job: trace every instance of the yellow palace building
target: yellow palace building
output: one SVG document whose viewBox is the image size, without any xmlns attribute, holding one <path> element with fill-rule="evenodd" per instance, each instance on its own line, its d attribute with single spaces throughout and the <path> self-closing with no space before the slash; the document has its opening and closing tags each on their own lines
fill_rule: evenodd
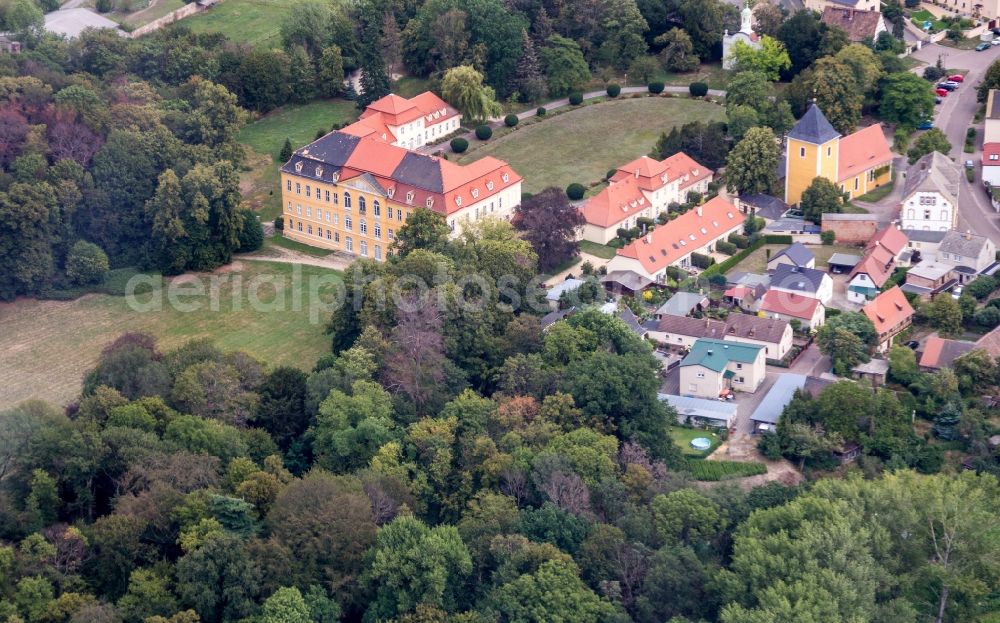
<svg viewBox="0 0 1000 623">
<path fill-rule="evenodd" d="M 799 203 L 803 193 L 817 176 L 833 181 L 851 200 L 891 181 L 893 155 L 880 125 L 876 124 L 857 131 L 847 136 L 841 136 L 833 127 L 819 108 L 814 103 L 786 136 L 786 150 L 784 188 L 785 202 L 791 205 Z"/>
</svg>

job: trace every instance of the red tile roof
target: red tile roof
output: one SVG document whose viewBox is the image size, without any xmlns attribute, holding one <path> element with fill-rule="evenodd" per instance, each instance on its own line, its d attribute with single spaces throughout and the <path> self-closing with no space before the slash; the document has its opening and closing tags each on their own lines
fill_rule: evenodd
<svg viewBox="0 0 1000 623">
<path fill-rule="evenodd" d="M 655 273 L 674 263 L 694 251 L 698 250 L 741 225 L 746 217 L 729 202 L 720 197 L 715 197 L 701 206 L 693 208 L 671 221 L 654 229 L 651 233 L 636 240 L 618 251 L 618 255 L 638 260 L 648 273 Z"/>
<path fill-rule="evenodd" d="M 932 336 L 926 339 L 919 366 L 929 368 L 938 368 L 950 366 L 956 358 L 974 349 L 977 345 L 971 342 L 946 339 L 936 336 Z"/>
<path fill-rule="evenodd" d="M 679 188 L 683 190 L 705 179 L 713 174 L 712 170 L 699 164 L 689 156 L 681 151 L 663 160 L 663 162 L 666 166 L 671 179 L 680 178 Z"/>
<path fill-rule="evenodd" d="M 894 256 L 896 256 L 905 249 L 908 243 L 908 237 L 895 224 L 891 224 L 886 227 L 878 231 L 868 244 L 867 248 L 872 248 L 877 245 L 886 249 Z"/>
<path fill-rule="evenodd" d="M 871 169 L 891 163 L 893 159 L 891 149 L 885 137 L 880 124 L 876 124 L 862 129 L 842 138 L 839 143 L 839 181 L 844 181 Z"/>
<path fill-rule="evenodd" d="M 816 299 L 784 291 L 768 290 L 762 299 L 760 311 L 775 313 L 787 316 L 811 321 L 814 316 L 817 306 L 821 303 Z"/>
<path fill-rule="evenodd" d="M 862 312 L 872 321 L 878 334 L 884 334 L 899 326 L 913 315 L 914 311 L 898 285 L 882 293 L 862 308 Z"/>
<path fill-rule="evenodd" d="M 881 247 L 877 247 L 870 250 L 864 257 L 852 270 L 849 275 L 849 279 L 853 279 L 855 275 L 860 273 L 867 274 L 876 286 L 880 288 L 886 282 L 893 272 L 893 267 L 894 257 L 890 255 L 887 249 Z"/>
<path fill-rule="evenodd" d="M 671 178 L 664 163 L 647 156 L 643 156 L 619 167 L 609 181 L 613 184 L 629 178 L 635 179 L 639 187 L 650 192 L 660 188 L 669 182 Z"/>
<path fill-rule="evenodd" d="M 620 181 L 612 183 L 595 196 L 586 201 L 581 210 L 588 224 L 606 228 L 616 224 L 637 213 L 649 208 L 651 204 L 646 199 L 636 179 L 630 176 L 626 176 Z"/>
<path fill-rule="evenodd" d="M 395 142 L 396 138 L 389 126 L 398 127 L 424 117 L 425 126 L 430 126 L 447 120 L 459 115 L 458 111 L 432 92 L 427 91 L 409 99 L 403 98 L 394 94 L 390 94 L 370 104 L 361 115 L 359 120 L 341 130 L 358 137 L 374 135 L 385 142 Z"/>
<path fill-rule="evenodd" d="M 985 166 L 1000 166 L 1000 143 L 991 143 L 993 142 L 983 144 L 982 165 Z M 995 159 L 991 159 L 991 157 L 995 157 Z"/>
</svg>

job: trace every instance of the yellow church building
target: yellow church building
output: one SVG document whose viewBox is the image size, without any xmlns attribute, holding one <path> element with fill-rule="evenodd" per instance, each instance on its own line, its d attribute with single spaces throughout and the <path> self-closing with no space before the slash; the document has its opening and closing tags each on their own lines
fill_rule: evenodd
<svg viewBox="0 0 1000 623">
<path fill-rule="evenodd" d="M 803 193 L 816 177 L 822 177 L 836 183 L 852 200 L 891 181 L 893 155 L 890 147 L 879 124 L 866 127 L 847 136 L 841 136 L 833 127 L 817 105 L 813 104 L 786 136 L 786 152 L 784 186 L 785 202 L 793 206 L 800 202 Z"/>
</svg>

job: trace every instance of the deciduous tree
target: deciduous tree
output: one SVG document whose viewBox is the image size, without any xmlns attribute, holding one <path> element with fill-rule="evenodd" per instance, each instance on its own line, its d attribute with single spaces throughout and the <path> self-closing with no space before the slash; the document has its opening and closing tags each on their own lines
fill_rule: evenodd
<svg viewBox="0 0 1000 623">
<path fill-rule="evenodd" d="M 779 149 L 773 131 L 768 128 L 751 128 L 740 142 L 736 144 L 728 156 L 726 172 L 727 185 L 730 190 L 742 194 L 768 193 L 776 183 L 775 174 L 779 156 Z"/>
<path fill-rule="evenodd" d="M 538 269 L 544 272 L 564 262 L 578 253 L 579 247 L 576 230 L 584 224 L 584 220 L 579 210 L 569 202 L 564 193 L 559 189 L 551 187 L 523 201 L 515 208 L 512 223 L 525 239 L 530 243 L 538 257 Z"/>
</svg>

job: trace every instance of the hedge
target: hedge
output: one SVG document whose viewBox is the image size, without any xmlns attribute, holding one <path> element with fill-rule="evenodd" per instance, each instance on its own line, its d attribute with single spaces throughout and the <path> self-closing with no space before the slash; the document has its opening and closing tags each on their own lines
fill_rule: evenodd
<svg viewBox="0 0 1000 623">
<path fill-rule="evenodd" d="M 544 107 L 540 107 L 536 110 L 536 114 L 539 116 L 545 116 L 547 112 L 545 108 Z"/>
<path fill-rule="evenodd" d="M 715 263 L 715 259 L 710 256 L 697 253 L 691 253 L 691 264 L 698 268 L 706 269 Z"/>
<path fill-rule="evenodd" d="M 583 95 L 578 92 L 570 94 L 568 99 L 570 104 L 574 106 L 582 105 L 583 99 Z"/>
<path fill-rule="evenodd" d="M 493 133 L 493 131 L 491 127 L 487 125 L 481 125 L 475 128 L 475 134 L 478 139 L 484 141 L 490 139 Z"/>
<path fill-rule="evenodd" d="M 743 249 L 747 248 L 750 244 L 749 237 L 733 232 L 728 237 L 728 242 L 735 244 L 738 248 Z"/>
<path fill-rule="evenodd" d="M 659 94 L 663 92 L 665 85 L 661 82 L 652 82 L 648 84 L 648 89 L 650 93 L 655 94 Z"/>
<path fill-rule="evenodd" d="M 606 92 L 608 96 L 614 98 L 619 96 L 621 92 L 621 87 L 617 84 L 611 84 L 607 86 Z"/>
<path fill-rule="evenodd" d="M 689 85 L 689 94 L 693 97 L 703 97 L 707 95 L 709 90 L 708 85 L 702 82 L 694 82 Z"/>
<path fill-rule="evenodd" d="M 719 240 L 716 244 L 716 249 L 720 252 L 726 255 L 732 256 L 736 254 L 738 250 L 737 245 L 725 241 Z"/>
<path fill-rule="evenodd" d="M 762 237 L 766 244 L 786 244 L 791 245 L 794 241 L 792 235 L 768 234 Z"/>
<path fill-rule="evenodd" d="M 756 250 L 765 244 L 765 240 L 758 239 L 743 250 L 722 262 L 715 264 L 706 269 L 702 276 L 709 277 L 714 274 L 722 274 L 726 273 Z"/>
<path fill-rule="evenodd" d="M 467 150 L 469 145 L 468 141 L 464 138 L 460 137 L 456 137 L 450 141 L 450 146 L 453 152 L 458 153 L 462 153 Z"/>
<path fill-rule="evenodd" d="M 576 183 L 571 183 L 566 190 L 567 197 L 572 200 L 576 201 L 582 199 L 585 193 L 586 189 L 582 184 Z"/>
<path fill-rule="evenodd" d="M 504 122 L 507 127 L 513 127 L 517 125 L 519 121 L 517 115 L 513 114 L 509 114 L 504 118 Z"/>
<path fill-rule="evenodd" d="M 160 273 L 149 273 L 133 267 L 106 270 L 100 283 L 70 288 L 52 288 L 40 292 L 38 298 L 50 300 L 69 301 L 91 293 L 101 293 L 113 296 L 124 296 L 129 293 L 128 282 L 137 275 L 143 275 L 147 278 L 139 282 L 132 289 L 132 294 L 143 294 L 152 291 L 153 287 L 149 280 L 157 281 L 161 279 Z"/>
<path fill-rule="evenodd" d="M 760 475 L 768 472 L 765 464 L 758 462 L 747 462 L 704 460 L 694 459 L 688 461 L 688 469 L 696 480 L 705 481 L 718 481 L 727 479 Z"/>
</svg>

